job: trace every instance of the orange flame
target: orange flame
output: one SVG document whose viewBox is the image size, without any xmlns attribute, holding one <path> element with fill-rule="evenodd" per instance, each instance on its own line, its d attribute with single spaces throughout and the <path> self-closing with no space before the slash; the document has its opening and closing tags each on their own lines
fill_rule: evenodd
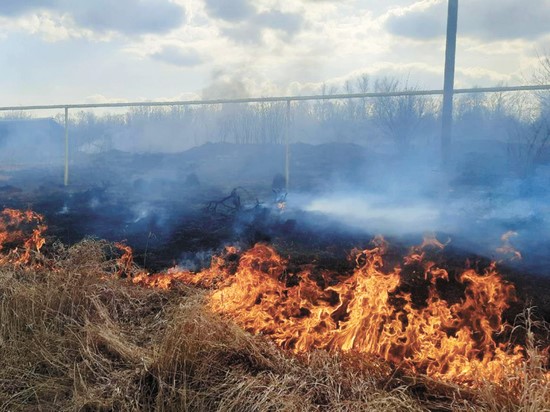
<svg viewBox="0 0 550 412">
<path fill-rule="evenodd" d="M 195 273 L 188 270 L 182 270 L 177 268 L 173 268 L 164 273 L 152 274 L 152 275 L 145 272 L 141 272 L 132 278 L 132 282 L 138 285 L 163 289 L 168 289 L 172 288 L 178 283 L 182 283 L 210 288 L 221 282 L 229 274 L 235 271 L 231 268 L 236 266 L 237 262 L 235 258 L 237 257 L 238 249 L 232 246 L 227 246 L 222 255 L 212 257 L 211 263 L 210 267 L 198 273 Z M 232 261 L 235 263 L 227 263 Z"/>
<path fill-rule="evenodd" d="M 120 277 L 125 276 L 131 274 L 134 263 L 133 258 L 133 251 L 131 247 L 121 242 L 117 242 L 113 245 L 123 253 L 117 260 L 117 268 L 116 275 Z"/>
<path fill-rule="evenodd" d="M 18 264 L 26 264 L 31 261 L 33 252 L 39 252 L 46 242 L 43 236 L 48 227 L 44 224 L 43 216 L 30 210 L 24 211 L 6 208 L 0 214 L 0 251 L 9 245 L 10 249 L 8 253 L 0 257 L 0 261 Z M 27 233 L 31 230 L 31 234 Z"/>
<path fill-rule="evenodd" d="M 440 250 L 445 246 L 434 238 L 425 240 L 423 245 L 411 249 L 410 254 L 404 258 L 404 266 L 384 270 L 384 258 L 388 245 L 381 237 L 374 240 L 374 248 L 356 253 L 357 266 L 351 275 L 345 276 L 315 269 L 311 265 L 294 274 L 288 272 L 287 261 L 268 246 L 260 244 L 243 253 L 233 270 L 214 260 L 213 267 L 197 274 L 186 271 L 175 271 L 151 277 L 144 276 L 135 280 L 138 284 L 168 288 L 177 280 L 209 287 L 216 286 L 210 295 L 208 304 L 214 312 L 226 315 L 250 332 L 268 335 L 280 346 L 296 352 L 308 351 L 316 348 L 332 351 L 351 351 L 380 357 L 394 364 L 431 377 L 474 387 L 483 381 L 501 382 L 518 367 L 524 359 L 523 349 L 519 346 L 512 347 L 500 342 L 499 337 L 509 325 L 503 321 L 503 313 L 515 299 L 514 287 L 502 279 L 493 264 L 481 272 L 467 268 L 452 278 L 447 270 L 424 258 L 426 247 Z M 423 272 L 420 278 L 427 282 L 427 298 L 420 303 L 413 299 L 413 294 L 404 288 L 402 272 L 417 264 Z M 453 303 L 441 296 L 441 285 L 453 281 L 464 291 Z"/>
</svg>

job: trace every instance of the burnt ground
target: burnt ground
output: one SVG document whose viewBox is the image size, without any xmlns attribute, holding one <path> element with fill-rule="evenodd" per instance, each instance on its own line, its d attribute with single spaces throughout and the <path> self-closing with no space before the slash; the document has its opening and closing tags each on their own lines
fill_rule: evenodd
<svg viewBox="0 0 550 412">
<path fill-rule="evenodd" d="M 98 155 L 80 155 L 71 166 L 70 185 L 63 187 L 62 167 L 54 166 L 47 168 L 24 168 L 2 171 L 0 183 L 0 206 L 25 209 L 30 208 L 46 216 L 50 228 L 48 234 L 66 243 L 73 243 L 89 235 L 114 241 L 125 240 L 136 249 L 138 259 L 147 252 L 146 262 L 151 269 L 161 269 L 179 259 L 181 254 L 213 250 L 226 243 L 237 242 L 249 244 L 259 241 L 269 241 L 276 236 L 288 236 L 295 231 L 296 221 L 294 217 L 286 218 L 276 211 L 274 188 L 279 189 L 283 185 L 284 151 L 282 146 L 266 145 L 206 144 L 183 153 L 173 154 L 132 154 L 115 151 Z M 330 185 L 336 172 L 353 176 L 365 159 L 366 153 L 351 145 L 298 145 L 293 148 L 293 167 L 300 178 L 294 181 L 294 191 L 319 190 Z M 307 235 L 303 234 L 302 239 L 307 242 Z M 234 188 L 237 194 L 231 196 Z"/>
<path fill-rule="evenodd" d="M 115 241 L 124 241 L 134 248 L 136 262 L 154 272 L 178 264 L 197 269 L 209 263 L 210 256 L 225 245 L 237 244 L 245 248 L 262 241 L 272 244 L 284 255 L 291 257 L 291 265 L 314 263 L 320 268 L 342 273 L 352 272 L 354 262 L 347 257 L 354 247 L 367 247 L 379 228 L 369 230 L 368 224 L 358 224 L 298 207 L 292 197 L 313 196 L 343 187 L 347 190 L 361 189 L 380 193 L 395 184 L 396 179 L 411 179 L 399 188 L 405 205 L 414 191 L 422 191 L 425 196 L 437 196 L 443 189 L 433 186 L 433 181 L 415 186 L 422 174 L 413 177 L 404 169 L 384 180 L 378 171 L 394 169 L 405 162 L 402 157 L 381 153 L 375 154 L 363 147 L 350 144 L 292 145 L 291 188 L 287 201 L 295 206 L 282 211 L 277 208 L 277 195 L 284 167 L 284 148 L 276 145 L 237 145 L 220 143 L 204 145 L 178 154 L 134 154 L 113 151 L 96 155 L 78 155 L 71 166 L 71 185 L 63 187 L 62 166 L 15 168 L 0 170 L 0 206 L 33 210 L 46 216 L 49 238 L 71 244 L 90 236 Z M 438 237 L 454 239 L 445 250 L 448 268 L 459 271 L 467 260 L 483 269 L 494 258 L 495 234 L 492 238 L 487 234 L 497 226 L 499 235 L 505 230 L 541 231 L 541 217 L 531 214 L 513 215 L 489 221 L 474 210 L 459 214 L 458 225 L 466 226 L 472 235 L 438 232 Z M 500 267 L 505 277 L 516 284 L 521 301 L 509 312 L 512 319 L 525 304 L 534 305 L 545 320 L 550 320 L 550 272 L 546 264 L 550 243 L 543 239 L 531 241 L 522 253 L 528 257 L 522 262 L 502 262 Z M 499 180 L 495 174 L 472 177 L 470 168 L 467 174 L 459 174 L 444 188 L 459 200 L 457 193 L 484 193 Z M 410 245 L 421 243 L 423 232 L 407 230 L 402 234 L 391 233 L 387 238 L 393 246 L 391 259 L 396 263 Z M 434 167 L 415 159 L 410 170 L 430 170 Z M 486 198 L 472 195 L 472 203 L 486 204 Z M 490 192 L 493 203 L 498 202 L 498 194 Z M 414 274 L 408 287 L 415 288 Z M 484 246 L 483 238 L 492 239 Z"/>
</svg>

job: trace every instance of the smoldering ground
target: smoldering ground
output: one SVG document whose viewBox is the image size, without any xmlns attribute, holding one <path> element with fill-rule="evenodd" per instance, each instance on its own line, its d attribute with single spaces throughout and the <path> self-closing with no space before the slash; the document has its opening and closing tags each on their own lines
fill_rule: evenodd
<svg viewBox="0 0 550 412">
<path fill-rule="evenodd" d="M 494 106 L 489 99 L 460 100 L 455 124 L 451 162 L 440 164 L 438 106 L 432 101 L 408 97 L 390 99 L 296 103 L 292 108 L 291 126 L 287 124 L 285 104 L 270 104 L 131 110 L 123 115 L 80 115 L 71 117 L 71 185 L 62 189 L 62 170 L 57 161 L 35 172 L 23 171 L 8 176 L 7 185 L 28 188 L 32 193 L 9 200 L 4 192 L 5 205 L 36 208 L 56 222 L 65 241 L 74 242 L 89 234 L 114 240 L 125 239 L 150 255 L 155 248 L 163 248 L 166 263 L 186 254 L 212 250 L 229 242 L 266 241 L 308 231 L 301 241 L 323 236 L 330 239 L 331 234 L 368 239 L 379 233 L 409 243 L 418 241 L 425 232 L 434 232 L 458 247 L 496 259 L 503 233 L 516 232 L 509 240 L 522 254 L 524 267 L 546 273 L 549 238 L 549 157 L 543 139 L 548 128 L 543 113 L 533 119 L 516 117 L 514 107 Z M 291 133 L 289 166 L 290 178 L 284 211 L 277 208 L 272 187 L 275 175 L 285 175 L 286 133 Z M 239 207 L 229 213 L 205 213 L 208 204 L 228 197 L 234 188 L 242 188 Z M 399 87 L 398 81 L 376 82 L 376 90 Z M 52 137 L 62 154 L 62 137 L 58 130 Z M 19 162 L 33 169 L 37 159 L 30 157 Z M 25 140 L 3 138 L 3 143 L 12 145 Z M 36 153 L 23 144 L 22 155 Z"/>
</svg>

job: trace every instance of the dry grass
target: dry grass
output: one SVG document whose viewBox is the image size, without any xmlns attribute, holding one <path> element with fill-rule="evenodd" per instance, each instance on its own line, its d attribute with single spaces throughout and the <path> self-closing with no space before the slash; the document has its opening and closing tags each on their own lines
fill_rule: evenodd
<svg viewBox="0 0 550 412">
<path fill-rule="evenodd" d="M 203 291 L 182 286 L 178 289 L 164 292 L 133 286 L 124 280 L 116 279 L 117 265 L 111 258 L 111 246 L 104 242 L 86 240 L 68 249 L 58 244 L 51 252 L 56 263 L 54 269 L 28 269 L 7 265 L 0 268 L 0 411 L 135 411 L 148 410 L 171 411 L 377 411 L 471 410 L 528 411 L 550 410 L 549 390 L 543 356 L 533 343 L 528 350 L 533 352 L 524 372 L 523 392 L 515 395 L 501 393 L 497 387 L 489 385 L 476 393 L 465 392 L 451 386 L 420 379 L 415 382 L 383 363 L 348 354 L 331 354 L 315 352 L 301 358 L 285 353 L 263 338 L 251 336 L 238 327 L 207 311 L 203 304 Z"/>
<path fill-rule="evenodd" d="M 548 357 L 547 350 L 541 350 L 537 345 L 534 329 L 544 330 L 548 332 L 548 325 L 541 321 L 534 321 L 533 308 L 527 308 L 518 318 L 516 329 L 520 329 L 526 340 L 526 360 L 516 374 L 507 378 L 510 383 L 518 388 L 517 393 L 511 394 L 492 384 L 487 384 L 480 389 L 480 397 L 485 403 L 485 409 L 496 412 L 509 411 L 529 412 L 550 411 L 550 372 L 547 367 Z"/>
</svg>

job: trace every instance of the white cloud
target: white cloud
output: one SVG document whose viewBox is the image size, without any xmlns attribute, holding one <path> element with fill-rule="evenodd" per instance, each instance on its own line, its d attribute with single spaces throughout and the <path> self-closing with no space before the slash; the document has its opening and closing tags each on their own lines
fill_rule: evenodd
<svg viewBox="0 0 550 412">
<path fill-rule="evenodd" d="M 7 105 L 14 99 L 22 103 L 34 96 L 33 101 L 80 101 L 97 94 L 104 96 L 123 96 L 128 99 L 155 99 L 161 96 L 196 95 L 213 96 L 310 94 L 319 92 L 322 83 L 342 85 L 348 80 L 367 72 L 373 79 L 386 76 L 409 80 L 409 84 L 423 88 L 442 88 L 445 41 L 443 35 L 431 36 L 434 26 L 414 32 L 415 17 L 428 15 L 441 28 L 445 23 L 445 2 L 434 0 L 356 0 L 328 1 L 241 0 L 236 2 L 207 0 L 157 0 L 162 5 L 157 14 L 147 12 L 154 0 L 89 1 L 79 0 L 49 0 L 40 8 L 37 1 L 13 2 L 9 17 L 5 4 L 0 5 L 0 88 Z M 543 51 L 550 35 L 510 40 L 497 36 L 477 33 L 471 25 L 489 9 L 485 2 L 495 5 L 495 0 L 461 0 L 460 5 L 456 84 L 463 88 L 478 85 L 488 86 L 502 82 L 512 84 L 525 83 L 536 60 L 536 51 Z M 162 19 L 171 10 L 178 10 L 174 19 Z M 510 10 L 512 0 L 503 0 L 503 9 Z M 533 0 L 539 11 L 541 2 Z M 398 28 L 404 35 L 395 35 Z"/>
<path fill-rule="evenodd" d="M 0 3 L 0 15 L 9 16 L 11 17 L 18 16 L 28 13 L 32 11 L 38 11 L 57 6 L 58 0 L 23 0 L 25 1 L 18 0 L 2 0 Z"/>
<path fill-rule="evenodd" d="M 535 39 L 550 32 L 548 24 L 550 17 L 550 2 L 546 0 L 531 0 L 527 3 L 516 0 L 462 0 L 459 4 L 459 15 L 458 30 L 459 36 L 466 36 L 485 41 L 491 41 L 521 39 Z M 394 9 L 385 16 L 385 27 L 392 34 L 421 40 L 445 35 L 447 7 L 447 2 L 442 0 L 424 0 L 415 2 L 413 5 Z"/>
<path fill-rule="evenodd" d="M 1 0 L 0 5 L 0 16 L 17 17 L 26 17 L 35 18 L 47 13 L 51 20 L 72 20 L 78 27 L 90 30 L 97 33 L 116 32 L 128 35 L 136 35 L 148 33 L 165 33 L 182 25 L 185 17 L 185 10 L 179 5 L 168 0 L 96 0 L 92 1 L 84 0 L 28 0 L 24 1 L 16 0 Z"/>
<path fill-rule="evenodd" d="M 149 33 L 165 33 L 179 27 L 184 21 L 185 13 L 183 8 L 171 2 L 164 0 L 118 0 L 114 2 L 110 0 L 96 0 L 92 2 L 85 0 L 72 0 L 66 5 L 68 12 L 72 14 L 76 22 L 81 26 L 99 32 L 113 31 L 131 35 Z"/>
<path fill-rule="evenodd" d="M 182 66 L 180 67 L 191 66 L 195 66 L 202 63 L 202 58 L 196 50 L 190 48 L 177 46 L 178 45 L 165 45 L 159 50 L 151 54 L 151 58 L 176 66 Z"/>
<path fill-rule="evenodd" d="M 385 26 L 388 31 L 393 34 L 416 39 L 427 39 L 445 35 L 446 29 L 446 24 L 445 14 L 446 8 L 444 2 L 437 1 L 422 1 L 408 7 L 392 9 L 385 17 Z"/>
<path fill-rule="evenodd" d="M 223 0 L 205 0 L 205 6 L 211 16 L 230 22 L 236 22 L 245 20 L 255 15 L 256 11 L 255 7 L 247 0 L 233 0 L 229 1 Z"/>
<path fill-rule="evenodd" d="M 510 83 L 517 79 L 513 74 L 508 73 L 504 73 L 489 69 L 480 67 L 458 67 L 456 70 L 456 74 L 457 80 L 455 86 L 456 88 L 465 87 L 469 87 L 489 85 L 494 85 L 504 83 Z"/>
<path fill-rule="evenodd" d="M 239 43 L 250 45 L 260 45 L 264 43 L 264 36 L 267 30 L 276 31 L 278 38 L 288 41 L 296 34 L 302 30 L 304 23 L 302 14 L 292 11 L 288 11 L 281 7 L 276 3 L 259 2 L 258 7 L 249 0 L 235 0 L 231 2 L 224 0 L 205 0 L 205 9 L 209 16 L 219 20 L 220 28 L 221 33 L 231 39 Z"/>
<path fill-rule="evenodd" d="M 47 12 L 42 12 L 35 14 L 21 17 L 17 19 L 16 24 L 17 29 L 33 35 L 38 35 L 47 42 L 54 42 L 66 40 L 72 38 L 76 39 L 80 38 L 84 38 L 107 41 L 111 37 L 107 36 L 96 36 L 89 30 L 80 28 L 75 25 L 71 17 L 67 15 L 58 15 Z"/>
<path fill-rule="evenodd" d="M 92 94 L 94 95 L 87 96 L 84 100 L 85 103 L 95 104 L 116 103 L 124 103 L 128 101 L 127 99 L 122 98 L 108 97 L 101 94 Z"/>
</svg>

